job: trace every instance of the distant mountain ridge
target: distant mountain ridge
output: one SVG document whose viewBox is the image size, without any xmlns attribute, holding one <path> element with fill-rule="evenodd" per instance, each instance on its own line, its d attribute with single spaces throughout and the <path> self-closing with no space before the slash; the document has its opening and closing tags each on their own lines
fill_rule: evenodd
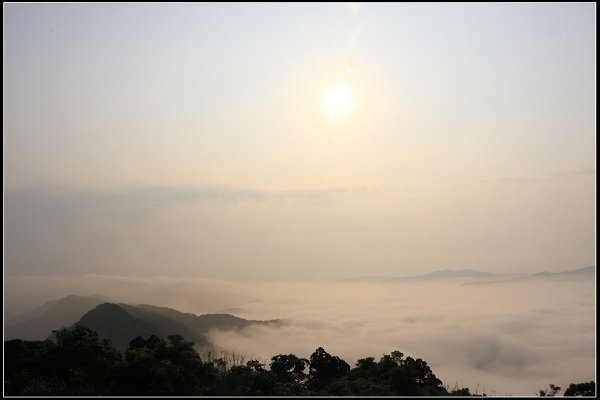
<svg viewBox="0 0 600 400">
<path fill-rule="evenodd" d="M 197 346 L 206 346 L 211 345 L 205 335 L 212 329 L 223 329 L 227 330 L 240 329 L 255 324 L 279 324 L 280 320 L 261 321 L 247 320 L 226 314 L 218 314 L 196 315 L 168 308 L 149 305 L 134 306 L 125 304 L 104 303 L 99 305 L 85 314 L 75 325 L 83 325 L 97 332 L 100 337 L 111 339 L 115 347 L 121 350 L 126 350 L 131 340 L 139 335 L 146 338 L 152 335 L 164 338 L 170 335 L 180 335 L 189 341 L 193 341 Z"/>
<path fill-rule="evenodd" d="M 542 275 L 547 276 L 561 276 L 559 277 L 568 276 L 586 276 L 595 273 L 596 269 L 595 265 L 590 266 L 559 272 L 554 272 L 554 273 L 546 271 L 530 275 L 531 277 L 540 276 Z"/>
<path fill-rule="evenodd" d="M 126 350 L 131 340 L 137 336 L 141 336 L 145 338 L 154 335 L 161 337 L 165 336 L 161 329 L 150 322 L 132 315 L 119 305 L 111 303 L 103 303 L 88 312 L 77 322 L 73 325 L 83 325 L 97 332 L 100 337 L 110 339 L 115 347 L 121 350 Z M 54 335 L 50 335 L 51 340 Z"/>
<path fill-rule="evenodd" d="M 4 340 L 8 340 L 17 338 L 25 340 L 42 340 L 46 338 L 52 330 L 59 329 L 65 326 L 69 326 L 79 320 L 83 314 L 100 304 L 105 302 L 107 298 L 91 297 L 73 295 L 69 295 L 61 299 L 50 301 L 41 305 L 30 311 L 13 317 L 10 321 L 6 321 L 4 329 Z"/>
<path fill-rule="evenodd" d="M 436 271 L 420 276 L 408 277 L 404 279 L 417 278 L 437 278 L 441 279 L 454 278 L 495 278 L 505 276 L 510 274 L 494 273 L 480 271 L 472 269 L 461 269 L 459 270 L 446 269 L 442 270 Z"/>
<path fill-rule="evenodd" d="M 423 282 L 447 280 L 483 280 L 487 281 L 505 278 L 507 277 L 516 276 L 516 274 L 494 273 L 470 269 L 459 269 L 455 270 L 451 269 L 444 269 L 420 275 L 416 275 L 395 277 L 384 276 L 376 277 L 362 277 L 349 279 L 345 279 L 346 282 L 370 282 L 377 283 L 412 282 Z"/>
<path fill-rule="evenodd" d="M 206 335 L 211 329 L 221 329 L 228 330 L 241 329 L 254 324 L 268 324 L 277 326 L 283 322 L 279 320 L 260 321 L 248 320 L 227 314 L 218 314 L 196 315 L 164 307 L 149 305 L 134 306 L 127 304 L 117 304 L 105 301 L 106 297 L 86 297 L 71 295 L 59 300 L 55 300 L 44 304 L 31 311 L 15 317 L 18 323 L 5 326 L 4 340 L 16 339 L 37 340 L 54 339 L 52 331 L 68 326 L 83 325 L 98 332 L 99 336 L 110 339 L 117 348 L 124 350 L 128 347 L 130 340 L 138 336 L 146 337 L 153 335 L 164 338 L 177 334 L 201 346 L 209 345 Z"/>
<path fill-rule="evenodd" d="M 544 277 L 550 277 L 558 279 L 583 277 L 591 274 L 595 274 L 595 265 L 581 268 L 559 272 L 552 273 L 547 271 L 531 274 L 501 273 L 495 273 L 482 271 L 471 269 L 444 269 L 420 275 L 397 277 L 362 277 L 350 279 L 345 279 L 346 282 L 363 282 L 384 283 L 407 282 L 430 282 L 435 281 L 462 280 L 467 281 L 462 284 L 470 284 L 489 283 L 509 281 L 537 279 Z"/>
<path fill-rule="evenodd" d="M 268 320 L 264 321 L 252 320 L 248 320 L 228 314 L 211 314 L 197 315 L 189 313 L 185 313 L 169 308 L 143 304 L 138 306 L 138 308 L 156 313 L 180 322 L 194 330 L 207 331 L 213 329 L 241 329 L 251 325 L 277 325 L 281 323 L 281 320 Z"/>
<path fill-rule="evenodd" d="M 484 282 L 479 281 L 477 282 L 470 282 L 464 284 L 466 285 L 492 284 L 522 282 L 541 281 L 568 280 L 595 280 L 596 272 L 596 267 L 595 265 L 559 272 L 551 272 L 545 271 L 532 274 L 516 278 Z"/>
<path fill-rule="evenodd" d="M 180 322 L 166 316 L 150 311 L 144 309 L 139 306 L 134 306 L 120 303 L 119 306 L 135 317 L 146 321 L 160 329 L 155 334 L 160 337 L 165 337 L 174 334 L 178 334 L 189 340 L 194 342 L 197 344 L 206 344 L 207 341 L 204 335 L 195 332 L 186 325 Z"/>
</svg>

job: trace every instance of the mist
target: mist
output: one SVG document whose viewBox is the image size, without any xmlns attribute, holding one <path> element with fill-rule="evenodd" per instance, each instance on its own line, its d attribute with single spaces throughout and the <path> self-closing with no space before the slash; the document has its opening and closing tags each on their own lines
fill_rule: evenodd
<svg viewBox="0 0 600 400">
<path fill-rule="evenodd" d="M 4 318 L 69 295 L 104 295 L 116 302 L 165 306 L 193 313 L 230 313 L 244 318 L 286 320 L 281 328 L 254 326 L 238 331 L 215 331 L 208 334 L 215 347 L 266 360 L 279 353 L 308 357 L 319 346 L 353 364 L 357 359 L 397 351 L 426 360 L 445 384 L 469 387 L 473 393 L 533 395 L 551 383 L 561 386 L 595 379 L 595 286 L 593 281 L 547 280 L 464 286 L 459 282 L 406 284 L 355 279 L 419 275 L 450 268 L 512 275 L 562 271 L 596 264 L 596 5 L 591 3 L 481 4 L 308 3 L 300 4 L 61 4 L 9 3 L 4 6 L 3 188 L 4 200 Z M 332 114 L 323 101 L 342 88 L 341 112 Z"/>
<path fill-rule="evenodd" d="M 152 276 L 162 275 L 243 281 L 311 281 L 353 278 L 371 274 L 393 276 L 418 274 L 445 268 L 472 268 L 493 272 L 530 272 L 563 270 L 578 265 L 592 265 L 595 259 L 594 190 L 595 168 L 578 174 L 565 172 L 566 176 L 546 175 L 531 181 L 454 182 L 448 179 L 415 183 L 416 177 L 398 184 L 341 184 L 299 189 L 256 189 L 233 186 L 149 186 L 106 189 L 65 186 L 39 186 L 7 191 L 5 198 L 5 275 L 78 276 L 84 274 Z"/>
<path fill-rule="evenodd" d="M 550 383 L 565 387 L 570 383 L 594 380 L 595 362 L 595 286 L 593 282 L 566 280 L 467 285 L 458 282 L 377 284 L 333 281 L 317 283 L 257 283 L 161 277 L 152 278 L 88 275 L 80 278 L 8 277 L 5 283 L 5 308 L 16 312 L 68 294 L 89 295 L 99 293 L 118 301 L 135 304 L 144 303 L 166 306 L 193 313 L 229 313 L 249 319 L 283 319 L 286 323 L 279 328 L 252 326 L 239 331 L 211 331 L 208 337 L 218 351 L 233 352 L 265 361 L 274 355 L 291 353 L 307 358 L 319 345 L 353 365 L 360 358 L 372 356 L 377 358 L 394 350 L 401 350 L 405 355 L 424 359 L 445 384 L 469 387 L 474 392 L 501 395 L 532 395 Z"/>
</svg>

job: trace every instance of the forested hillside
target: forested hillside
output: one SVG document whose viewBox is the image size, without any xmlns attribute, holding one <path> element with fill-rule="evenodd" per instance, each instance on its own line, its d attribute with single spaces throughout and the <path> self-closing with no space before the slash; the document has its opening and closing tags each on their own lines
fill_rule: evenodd
<svg viewBox="0 0 600 400">
<path fill-rule="evenodd" d="M 171 335 L 165 340 L 153 335 L 145 339 L 139 336 L 130 341 L 128 349 L 123 353 L 116 349 L 108 339 L 101 339 L 96 332 L 82 325 L 64 329 L 55 332 L 56 341 L 25 341 L 17 339 L 4 342 L 4 395 L 36 396 L 79 395 L 91 396 L 128 395 L 157 396 L 186 395 L 236 395 L 245 396 L 278 395 L 403 396 L 417 396 L 472 395 L 468 388 L 450 387 L 438 379 L 426 362 L 419 358 L 405 357 L 400 351 L 393 351 L 377 360 L 373 356 L 358 360 L 354 368 L 337 356 L 332 355 L 320 346 L 307 360 L 290 353 L 273 356 L 269 362 L 250 360 L 244 363 L 243 357 L 226 357 L 202 359 L 194 349 L 194 344 L 185 340 L 179 335 Z M 594 382 L 570 385 L 564 395 L 593 395 L 596 391 Z M 555 393 L 540 391 L 545 395 Z"/>
</svg>

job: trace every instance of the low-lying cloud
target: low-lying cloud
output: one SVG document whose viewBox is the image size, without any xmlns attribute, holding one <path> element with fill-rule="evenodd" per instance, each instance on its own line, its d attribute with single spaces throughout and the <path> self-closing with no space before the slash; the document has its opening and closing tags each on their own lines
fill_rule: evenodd
<svg viewBox="0 0 600 400">
<path fill-rule="evenodd" d="M 564 281 L 461 286 L 455 283 L 385 284 L 338 282 L 303 283 L 253 283 L 161 277 L 157 278 L 88 275 L 80 278 L 6 277 L 5 308 L 14 312 L 71 293 L 85 295 L 101 293 L 117 301 L 163 305 L 194 313 L 209 313 L 235 311 L 237 316 L 253 319 L 283 318 L 286 322 L 282 327 L 254 326 L 238 331 L 214 331 L 208 334 L 217 349 L 265 360 L 276 354 L 291 353 L 307 358 L 319 346 L 353 364 L 360 358 L 371 356 L 378 357 L 397 349 L 410 356 L 423 358 L 446 384 L 464 386 L 497 395 L 532 395 L 550 383 L 565 387 L 570 383 L 595 379 L 595 290 L 593 282 Z M 26 292 L 29 303 L 23 301 Z"/>
</svg>

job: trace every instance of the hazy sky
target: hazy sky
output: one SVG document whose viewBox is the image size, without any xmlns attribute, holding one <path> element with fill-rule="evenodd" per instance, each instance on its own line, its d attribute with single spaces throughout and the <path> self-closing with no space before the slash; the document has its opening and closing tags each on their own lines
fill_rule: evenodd
<svg viewBox="0 0 600 400">
<path fill-rule="evenodd" d="M 445 268 L 470 268 L 501 272 L 557 271 L 595 264 L 596 5 L 572 4 L 4 4 L 4 271 L 6 275 L 63 275 L 98 274 L 183 276 L 217 279 L 262 280 L 313 280 L 375 275 L 410 275 Z M 345 87 L 351 101 L 349 111 L 335 119 L 324 109 L 323 99 L 334 87 Z"/>
</svg>

